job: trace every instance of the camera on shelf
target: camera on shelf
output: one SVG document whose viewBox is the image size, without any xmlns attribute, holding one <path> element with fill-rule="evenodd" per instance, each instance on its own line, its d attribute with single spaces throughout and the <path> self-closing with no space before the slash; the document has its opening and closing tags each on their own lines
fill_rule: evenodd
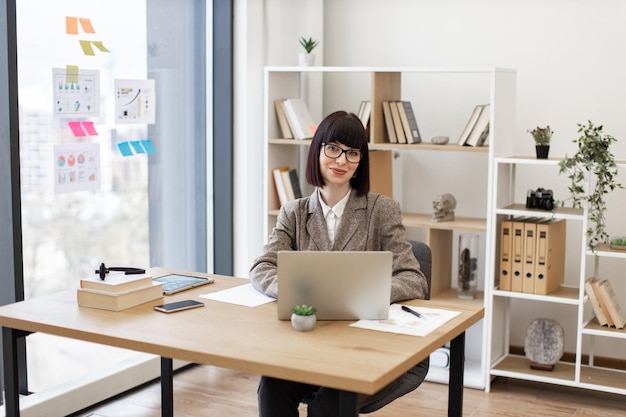
<svg viewBox="0 0 626 417">
<path fill-rule="evenodd" d="M 526 204 L 526 208 L 534 208 L 552 211 L 554 207 L 553 191 L 542 188 L 538 188 L 535 190 L 529 189 L 527 195 Z"/>
</svg>

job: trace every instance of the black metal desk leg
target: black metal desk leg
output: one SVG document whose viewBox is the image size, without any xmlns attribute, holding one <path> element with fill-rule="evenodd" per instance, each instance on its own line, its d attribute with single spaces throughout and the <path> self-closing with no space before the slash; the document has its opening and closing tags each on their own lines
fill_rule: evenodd
<svg viewBox="0 0 626 417">
<path fill-rule="evenodd" d="M 17 340 L 20 332 L 10 328 L 3 327 L 2 333 L 3 343 L 3 358 L 5 389 L 5 415 L 19 417 L 20 413 L 19 406 L 19 392 L 18 369 L 17 346 Z"/>
<path fill-rule="evenodd" d="M 339 417 L 358 417 L 357 398 L 357 394 L 353 392 L 340 391 L 339 396 Z"/>
<path fill-rule="evenodd" d="M 465 331 L 456 337 L 451 342 L 449 384 L 448 415 L 450 417 L 462 417 L 464 380 L 464 367 Z"/>
<path fill-rule="evenodd" d="M 162 417 L 174 417 L 173 391 L 173 360 L 168 358 L 161 357 L 161 390 L 162 412 Z"/>
</svg>

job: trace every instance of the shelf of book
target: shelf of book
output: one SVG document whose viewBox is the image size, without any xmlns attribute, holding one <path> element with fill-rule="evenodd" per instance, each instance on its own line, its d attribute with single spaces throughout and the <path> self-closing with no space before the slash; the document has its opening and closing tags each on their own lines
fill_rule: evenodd
<svg viewBox="0 0 626 417">
<path fill-rule="evenodd" d="M 598 321 L 594 318 L 582 328 L 582 333 L 586 335 L 606 337 L 624 339 L 626 339 L 626 328 L 622 329 L 618 329 L 614 327 L 610 327 L 605 325 L 600 325 Z"/>
<path fill-rule="evenodd" d="M 348 67 L 265 67 L 264 122 L 265 159 L 264 235 L 266 240 L 276 220 L 280 206 L 270 175 L 273 169 L 288 166 L 297 168 L 302 179 L 304 155 L 310 144 L 310 140 L 285 139 L 276 106 L 276 101 L 299 97 L 309 104 L 311 113 L 320 119 L 330 109 L 343 108 L 358 113 L 356 107 L 347 109 L 345 103 L 349 100 L 357 104 L 363 99 L 371 103 L 369 122 L 369 147 L 371 151 L 391 151 L 385 163 L 375 167 L 370 160 L 370 173 L 376 179 L 391 177 L 393 157 L 402 152 L 409 159 L 426 158 L 420 153 L 430 152 L 426 159 L 439 158 L 442 163 L 454 164 L 463 176 L 475 166 L 480 166 L 479 177 L 472 171 L 472 186 L 477 187 L 478 195 L 487 195 L 491 185 L 492 162 L 494 157 L 510 153 L 509 141 L 505 139 L 514 135 L 516 70 L 492 68 Z M 420 206 L 413 212 L 408 206 L 403 214 L 403 222 L 407 228 L 420 228 L 425 230 L 425 242 L 430 246 L 433 256 L 431 295 L 435 298 L 450 296 L 458 304 L 454 280 L 456 268 L 453 261 L 456 243 L 454 234 L 463 230 L 486 235 L 490 226 L 488 208 L 477 217 L 465 217 L 457 210 L 455 221 L 431 222 L 432 213 L 418 203 L 399 198 L 406 203 Z M 384 101 L 411 102 L 417 122 L 429 120 L 423 133 L 428 132 L 419 143 L 391 143 L 383 112 Z M 487 337 L 483 320 L 472 335 L 466 355 L 466 364 L 477 363 L 476 367 L 466 366 L 472 375 L 466 375 L 466 386 L 482 389 L 487 385 L 489 364 L 483 352 Z M 461 146 L 456 135 L 466 123 L 471 110 L 477 105 L 489 104 L 490 127 L 485 146 Z M 435 131 L 445 135 L 452 133 L 447 144 L 434 144 L 429 141 Z M 358 94 L 358 101 L 333 91 L 334 84 Z M 486 275 L 493 266 L 488 260 L 487 250 L 482 250 L 481 264 Z M 440 176 L 439 181 L 452 181 L 452 188 L 463 185 L 449 176 Z M 390 195 L 384 191 L 394 188 L 385 183 L 383 187 L 372 187 L 372 191 Z M 485 293 L 480 291 L 473 301 L 485 305 Z M 319 89 L 306 88 L 310 80 L 321 81 Z M 429 195 L 434 191 L 422 189 L 420 184 L 420 190 Z M 409 136 L 404 125 L 405 140 L 409 142 Z M 465 156 L 477 155 L 479 162 Z M 474 212 L 473 207 L 467 205 L 462 208 Z M 460 97 L 459 88 L 467 88 Z M 410 113 L 404 103 L 407 120 Z M 446 191 L 458 195 L 454 189 Z M 432 112 L 438 120 L 432 120 Z"/>
<path fill-rule="evenodd" d="M 579 305 L 579 288 L 561 286 L 555 290 L 546 295 L 528 293 L 513 291 L 496 289 L 492 293 L 494 297 L 501 297 L 505 298 L 529 300 L 572 305 Z"/>
</svg>

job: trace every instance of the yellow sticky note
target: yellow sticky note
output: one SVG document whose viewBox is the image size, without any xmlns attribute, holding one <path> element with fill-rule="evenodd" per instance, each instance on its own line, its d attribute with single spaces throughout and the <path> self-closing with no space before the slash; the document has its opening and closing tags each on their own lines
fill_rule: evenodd
<svg viewBox="0 0 626 417">
<path fill-rule="evenodd" d="M 105 48 L 102 41 L 92 41 L 93 45 L 95 45 L 100 51 L 105 52 L 110 52 L 106 47 Z"/>
<path fill-rule="evenodd" d="M 95 56 L 91 43 L 91 41 L 87 40 L 79 40 L 82 49 L 84 54 L 88 56 Z"/>
<path fill-rule="evenodd" d="M 78 83 L 78 79 L 79 71 L 78 66 L 72 65 L 66 65 L 66 84 L 73 83 Z"/>
</svg>

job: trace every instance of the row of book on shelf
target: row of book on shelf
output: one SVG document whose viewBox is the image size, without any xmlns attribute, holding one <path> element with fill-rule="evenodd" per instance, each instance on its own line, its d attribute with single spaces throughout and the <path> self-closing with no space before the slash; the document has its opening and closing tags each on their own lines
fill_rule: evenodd
<svg viewBox="0 0 626 417">
<path fill-rule="evenodd" d="M 481 105 L 476 105 L 458 140 L 457 144 L 461 146 L 482 146 L 486 145 L 489 134 L 490 126 L 490 104 L 485 104 Z"/>
<path fill-rule="evenodd" d="M 163 300 L 163 284 L 153 280 L 153 276 L 149 274 L 126 275 L 122 272 L 108 274 L 103 281 L 98 275 L 80 280 L 80 286 L 77 290 L 77 301 L 79 306 L 95 308 L 113 311 L 121 311 L 138 305 L 157 300 Z"/>
<path fill-rule="evenodd" d="M 389 143 L 413 144 L 422 142 L 416 117 L 411 104 L 409 101 L 396 100 L 382 101 L 382 109 Z"/>
<path fill-rule="evenodd" d="M 537 294 L 548 294 L 561 286 L 564 282 L 565 260 L 566 223 L 564 219 L 515 218 L 502 221 L 500 228 L 500 245 L 499 274 L 500 290 Z"/>
<path fill-rule="evenodd" d="M 622 330 L 626 324 L 626 317 L 622 308 L 618 300 L 615 292 L 609 280 L 592 277 L 586 280 L 584 288 L 595 315 L 600 325 L 605 326 L 612 326 Z"/>
<path fill-rule="evenodd" d="M 274 168 L 272 173 L 273 173 L 274 182 L 281 206 L 290 201 L 303 197 L 299 181 L 298 174 L 296 168 L 284 167 Z"/>
<path fill-rule="evenodd" d="M 301 98 L 288 98 L 284 99 L 275 100 L 274 104 L 279 125 L 283 138 L 288 139 L 298 139 L 300 140 L 312 138 L 318 125 L 314 121 L 306 104 Z"/>
</svg>

